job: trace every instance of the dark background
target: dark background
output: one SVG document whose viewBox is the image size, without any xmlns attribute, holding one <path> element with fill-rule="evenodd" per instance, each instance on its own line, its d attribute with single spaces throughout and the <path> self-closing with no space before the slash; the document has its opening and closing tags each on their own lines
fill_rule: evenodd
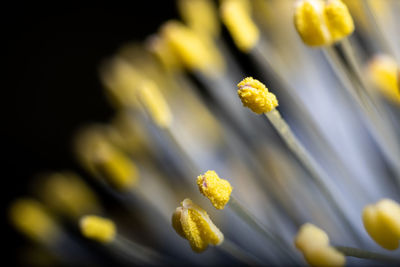
<svg viewBox="0 0 400 267">
<path fill-rule="evenodd" d="M 106 122 L 112 114 L 112 110 L 106 101 L 98 75 L 98 67 L 102 59 L 112 55 L 120 45 L 129 41 L 142 40 L 148 35 L 156 31 L 163 22 L 172 18 L 178 18 L 174 1 L 131 1 L 126 4 L 111 1 L 107 4 L 96 3 L 86 5 L 55 1 L 51 3 L 32 1 L 28 3 L 20 2 L 2 7 L 4 24 L 3 41 L 6 45 L 2 55 L 5 74 L 2 85 L 2 111 L 1 144 L 3 157 L 2 172 L 2 197 L 3 223 L 2 228 L 4 232 L 2 238 L 7 245 L 7 251 L 2 251 L 11 261 L 15 263 L 16 249 L 25 240 L 7 223 L 7 209 L 10 202 L 17 197 L 28 194 L 32 178 L 39 172 L 71 169 L 81 171 L 75 161 L 71 148 L 71 137 L 80 126 L 90 122 Z"/>
</svg>

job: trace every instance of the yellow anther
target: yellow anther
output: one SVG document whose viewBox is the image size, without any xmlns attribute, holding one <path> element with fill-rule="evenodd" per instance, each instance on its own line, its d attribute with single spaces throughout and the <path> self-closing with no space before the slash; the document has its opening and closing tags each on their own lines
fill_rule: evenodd
<svg viewBox="0 0 400 267">
<path fill-rule="evenodd" d="M 168 127 L 172 122 L 172 114 L 168 105 L 165 100 L 165 99 L 157 87 L 155 83 L 149 80 L 146 80 L 141 83 L 139 91 L 139 95 L 141 102 L 154 121 L 159 127 L 164 128 Z"/>
<path fill-rule="evenodd" d="M 400 242 L 400 205 L 394 201 L 389 199 L 383 199 L 377 203 L 377 206 L 379 211 L 379 215 L 380 219 L 385 226 L 393 233 L 393 236 L 397 237 Z"/>
<path fill-rule="evenodd" d="M 61 233 L 56 223 L 41 203 L 33 199 L 23 198 L 19 199 L 13 203 L 10 209 L 10 217 L 11 221 L 16 228 L 27 236 L 35 241 L 49 243 L 57 239 L 57 236 Z"/>
<path fill-rule="evenodd" d="M 329 245 L 329 238 L 327 234 L 321 229 L 312 224 L 308 223 L 307 223 L 303 225 L 302 225 L 295 239 L 295 245 L 298 249 L 302 251 L 306 251 L 315 248 L 313 247 L 317 247 Z"/>
<path fill-rule="evenodd" d="M 368 65 L 367 72 L 367 76 L 371 81 L 376 88 L 389 100 L 394 102 L 400 105 L 400 88 L 399 81 L 400 77 L 398 75 L 400 67 L 395 60 L 388 56 L 384 55 L 380 55 L 375 57 Z"/>
<path fill-rule="evenodd" d="M 136 89 L 138 84 L 142 79 L 141 74 L 130 64 L 121 58 L 115 57 L 109 62 L 103 66 L 101 73 L 101 79 L 106 89 L 107 96 L 109 97 L 110 102 L 118 108 L 123 107 L 135 107 L 137 103 L 136 96 Z"/>
<path fill-rule="evenodd" d="M 305 44 L 312 46 L 318 46 L 327 45 L 331 43 L 330 32 L 325 24 L 323 15 L 324 3 L 322 0 L 305 0 L 298 2 L 295 11 L 294 20 L 295 26 L 300 36 Z"/>
<path fill-rule="evenodd" d="M 236 45 L 241 51 L 245 52 L 249 52 L 257 43 L 259 39 L 259 31 L 257 27 L 251 18 L 249 12 L 242 3 L 242 1 L 228 0 L 222 2 L 221 8 L 221 12 L 222 20 L 231 34 L 234 41 Z"/>
<path fill-rule="evenodd" d="M 152 53 L 154 53 L 165 69 L 169 71 L 176 71 L 181 70 L 182 66 L 183 67 L 179 59 L 178 59 L 176 54 L 166 42 L 162 37 L 155 35 L 149 38 L 147 42 L 147 46 Z"/>
<path fill-rule="evenodd" d="M 365 12 L 362 1 L 346 0 L 342 0 L 344 3 L 348 8 L 352 16 L 357 23 L 357 27 L 358 27 L 364 31 L 364 32 L 369 30 L 368 28 L 370 27 L 370 23 L 368 22 L 367 15 Z M 373 2 L 378 2 L 378 1 L 370 1 Z M 380 1 L 379 2 L 383 2 L 384 1 Z"/>
<path fill-rule="evenodd" d="M 100 211 L 100 208 L 96 196 L 92 190 L 75 174 L 71 172 L 61 172 L 59 173 L 54 173 L 46 177 L 46 178 L 41 184 L 40 192 L 42 198 L 48 206 L 57 212 L 75 218 L 87 213 Z"/>
<path fill-rule="evenodd" d="M 310 223 L 305 223 L 307 224 L 302 225 L 296 237 L 294 242 L 296 247 L 303 253 L 304 257 L 308 263 L 312 266 L 345 266 L 345 256 L 334 248 L 329 245 L 329 238 L 327 234 L 321 229 Z"/>
<path fill-rule="evenodd" d="M 354 24 L 351 16 L 345 4 L 340 0 L 329 0 L 326 2 L 322 0 L 302 0 L 296 5 L 294 19 L 295 26 L 304 43 L 311 46 L 320 46 L 329 45 L 346 37 L 354 31 Z"/>
<path fill-rule="evenodd" d="M 389 199 L 384 199 L 373 205 L 369 205 L 364 208 L 363 213 L 363 220 L 364 226 L 371 237 L 374 241 L 384 248 L 390 250 L 394 250 L 399 247 L 400 237 L 400 205 L 394 201 Z"/>
<path fill-rule="evenodd" d="M 354 30 L 354 23 L 350 13 L 346 5 L 340 0 L 327 0 L 324 11 L 325 19 L 328 28 L 333 42 L 337 42 L 351 34 Z"/>
<path fill-rule="evenodd" d="M 92 215 L 88 215 L 83 217 L 80 221 L 80 227 L 82 235 L 89 239 L 91 239 L 103 243 L 108 243 L 113 241 L 116 235 L 116 229 L 115 224 L 111 220 L 97 216 Z"/>
<path fill-rule="evenodd" d="M 216 7 L 212 0 L 178 0 L 178 8 L 181 15 L 185 23 L 191 28 L 199 34 L 205 38 L 213 38 L 217 37 L 220 31 L 220 27 Z"/>
<path fill-rule="evenodd" d="M 223 209 L 229 201 L 232 190 L 232 186 L 230 184 L 227 180 L 221 179 L 215 171 L 209 171 L 204 174 L 197 177 L 197 184 L 199 189 L 201 193 L 209 199 L 215 208 L 219 209 Z"/>
<path fill-rule="evenodd" d="M 345 266 L 346 260 L 345 255 L 340 252 L 334 248 L 330 246 L 324 246 L 326 247 L 322 247 L 316 248 L 310 252 L 311 253 L 305 255 L 306 260 L 309 264 L 310 266 L 319 267 L 336 267 Z"/>
<path fill-rule="evenodd" d="M 138 180 L 138 169 L 128 156 L 110 143 L 106 138 L 103 128 L 93 126 L 86 129 L 79 134 L 76 141 L 76 146 L 77 154 L 83 166 L 97 178 L 103 179 L 111 186 L 117 190 L 127 190 L 136 184 Z"/>
<path fill-rule="evenodd" d="M 95 152 L 94 159 L 94 165 L 100 175 L 113 187 L 118 190 L 126 190 L 135 185 L 138 179 L 138 172 L 137 168 L 134 164 L 123 152 L 118 150 L 107 143 L 100 143 L 97 147 Z"/>
<path fill-rule="evenodd" d="M 185 232 L 183 230 L 181 221 L 182 213 L 182 207 L 178 207 L 173 214 L 172 219 L 172 225 L 175 230 L 181 237 L 186 238 L 185 236 Z"/>
<path fill-rule="evenodd" d="M 110 125 L 107 129 L 107 135 L 112 144 L 114 144 L 120 149 L 124 151 L 129 154 L 141 155 L 145 152 L 147 143 L 147 137 L 146 133 L 141 124 L 139 120 L 133 120 L 129 110 L 120 110 L 113 118 Z"/>
<path fill-rule="evenodd" d="M 269 112 L 274 109 L 278 106 L 278 102 L 276 96 L 268 91 L 264 84 L 257 80 L 252 78 L 253 77 L 249 77 L 242 80 L 238 85 L 238 94 L 244 106 L 250 108 L 254 112 L 258 114 Z"/>
<path fill-rule="evenodd" d="M 196 71 L 200 71 L 209 75 L 213 75 L 215 71 L 219 72 L 224 68 L 222 59 L 216 47 L 208 40 L 203 39 L 193 30 L 179 22 L 175 21 L 169 21 L 162 27 L 162 35 L 168 44 L 187 68 Z"/>
<path fill-rule="evenodd" d="M 195 204 L 189 199 L 186 199 L 181 202 L 181 206 L 177 208 L 175 212 L 172 217 L 172 224 L 177 233 L 188 240 L 192 249 L 196 252 L 202 252 L 207 248 L 209 244 L 215 245 L 219 245 L 223 242 L 224 238 L 223 234 L 220 231 L 213 223 L 206 212 L 206 211 L 201 208 Z"/>
</svg>

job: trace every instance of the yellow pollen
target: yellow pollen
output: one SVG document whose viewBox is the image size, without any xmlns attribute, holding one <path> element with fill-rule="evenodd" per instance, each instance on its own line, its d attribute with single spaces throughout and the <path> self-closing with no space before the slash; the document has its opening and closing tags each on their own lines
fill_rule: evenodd
<svg viewBox="0 0 400 267">
<path fill-rule="evenodd" d="M 229 201 L 232 190 L 230 183 L 226 180 L 219 178 L 218 174 L 214 171 L 209 170 L 204 174 L 197 177 L 197 184 L 199 189 L 201 193 L 209 199 L 215 208 L 219 209 L 223 209 Z"/>
<path fill-rule="evenodd" d="M 321 229 L 310 223 L 305 223 L 307 224 L 302 225 L 294 241 L 296 248 L 302 252 L 305 259 L 311 266 L 344 266 L 346 261 L 345 257 L 342 253 L 338 251 L 329 244 L 329 238 L 327 234 Z"/>
<path fill-rule="evenodd" d="M 103 243 L 108 243 L 113 241 L 115 237 L 116 233 L 116 229 L 115 225 L 111 220 L 92 215 L 88 215 L 83 217 L 80 221 L 80 228 L 82 233 L 86 238 L 94 240 Z"/>
<path fill-rule="evenodd" d="M 340 0 L 330 0 L 326 1 L 320 0 L 302 0 L 296 5 L 294 17 L 294 23 L 297 31 L 305 44 L 312 46 L 320 46 L 329 45 L 346 37 L 354 31 L 354 25 L 353 20 L 345 4 Z"/>
<path fill-rule="evenodd" d="M 335 42 L 339 41 L 344 38 L 351 34 L 354 30 L 354 23 L 350 13 L 346 5 L 340 0 L 327 0 L 324 10 L 325 20 L 330 33 L 332 41 Z"/>
<path fill-rule="evenodd" d="M 400 237 L 400 205 L 394 201 L 389 199 L 384 199 L 373 205 L 369 205 L 364 208 L 362 217 L 365 229 L 373 240 L 381 246 L 386 249 L 390 250 L 394 250 L 399 247 Z"/>
<path fill-rule="evenodd" d="M 100 210 L 97 198 L 93 191 L 83 181 L 79 176 L 71 172 L 62 172 L 58 173 L 54 173 L 46 177 L 41 186 L 41 191 L 42 198 L 51 209 L 59 213 L 70 217 L 73 219 L 89 212 L 95 212 Z"/>
<path fill-rule="evenodd" d="M 400 105 L 400 81 L 399 72 L 400 68 L 394 59 L 388 56 L 384 55 L 380 55 L 375 57 L 368 65 L 367 70 L 367 75 L 370 80 L 375 87 L 389 100 L 399 105 Z"/>
<path fill-rule="evenodd" d="M 216 7 L 212 0 L 180 0 L 177 2 L 179 11 L 183 19 L 186 24 L 200 35 L 206 38 L 213 38 L 217 37 L 220 31 L 220 27 Z"/>
<path fill-rule="evenodd" d="M 127 62 L 123 59 L 118 57 L 114 57 L 108 64 L 104 64 L 103 68 L 101 70 L 101 79 L 106 89 L 107 96 L 112 104 L 117 108 L 136 107 L 137 103 L 135 92 L 138 84 L 142 79 L 142 77 L 138 70 L 134 68 L 131 64 Z"/>
<path fill-rule="evenodd" d="M 44 206 L 39 202 L 33 199 L 23 198 L 24 199 L 19 199 L 13 203 L 10 209 L 10 218 L 12 223 L 18 230 L 26 235 L 30 238 L 35 241 L 42 242 L 46 243 L 54 241 L 60 233 L 60 232 L 56 223 L 46 210 Z"/>
<path fill-rule="evenodd" d="M 224 238 L 223 234 L 220 231 L 213 223 L 206 212 L 206 211 L 201 208 L 195 204 L 189 199 L 186 199 L 181 203 L 181 207 L 178 207 L 172 217 L 172 223 L 173 227 L 179 235 L 185 238 L 189 241 L 191 248 L 196 252 L 202 252 L 207 248 L 209 244 L 215 245 L 219 245 L 223 242 Z"/>
<path fill-rule="evenodd" d="M 166 42 L 165 39 L 160 36 L 154 35 L 149 38 L 147 42 L 147 46 L 151 52 L 155 55 L 167 71 L 180 71 L 183 67 L 176 54 Z"/>
<path fill-rule="evenodd" d="M 83 166 L 95 177 L 104 181 L 117 190 L 126 190 L 136 185 L 138 181 L 139 174 L 138 169 L 132 160 L 128 156 L 109 140 L 108 133 L 103 125 L 93 125 L 80 131 L 75 140 L 75 147 L 78 158 Z"/>
<path fill-rule="evenodd" d="M 229 31 L 236 45 L 241 51 L 245 52 L 249 52 L 257 43 L 259 39 L 259 31 L 257 27 L 251 18 L 249 12 L 246 8 L 242 1 L 232 0 L 222 1 L 221 9 L 221 13 L 222 19 L 224 23 Z"/>
<path fill-rule="evenodd" d="M 154 82 L 148 80 L 144 80 L 141 85 L 139 92 L 139 96 L 142 102 L 148 113 L 149 113 L 153 120 L 159 127 L 164 128 L 168 127 L 172 122 L 172 114 L 168 105 L 165 99 Z"/>
<path fill-rule="evenodd" d="M 250 108 L 254 112 L 258 114 L 269 112 L 274 109 L 278 106 L 278 101 L 276 97 L 273 93 L 270 93 L 263 83 L 257 80 L 252 78 L 253 77 L 248 77 L 241 81 L 238 85 L 238 95 L 242 102 L 243 106 Z"/>
<path fill-rule="evenodd" d="M 173 51 L 187 68 L 193 71 L 200 71 L 212 76 L 214 71 L 220 72 L 224 67 L 223 60 L 218 50 L 209 39 L 202 38 L 193 30 L 181 23 L 176 21 L 168 21 L 162 28 L 162 36 Z"/>
<path fill-rule="evenodd" d="M 138 179 L 138 172 L 137 168 L 133 162 L 121 151 L 109 144 L 105 142 L 103 143 L 99 143 L 94 152 L 94 157 L 93 162 L 96 169 L 99 175 L 103 178 L 113 187 L 118 190 L 126 190 L 130 188 L 135 185 Z"/>
</svg>

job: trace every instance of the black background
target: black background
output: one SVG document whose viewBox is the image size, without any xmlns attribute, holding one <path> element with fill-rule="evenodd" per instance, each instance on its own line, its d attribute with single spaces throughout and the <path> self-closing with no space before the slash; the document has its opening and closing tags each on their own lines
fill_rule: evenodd
<svg viewBox="0 0 400 267">
<path fill-rule="evenodd" d="M 156 31 L 165 20 L 178 17 L 174 1 L 129 1 L 124 4 L 112 1 L 106 4 L 96 2 L 89 4 L 55 1 L 47 3 L 30 2 L 20 2 L 2 7 L 3 19 L 3 43 L 7 44 L 3 51 L 3 68 L 5 68 L 1 92 L 2 122 L 1 132 L 2 162 L 2 192 L 3 222 L 2 229 L 6 231 L 2 236 L 3 244 L 7 244 L 7 251 L 2 251 L 10 261 L 15 262 L 16 249 L 24 240 L 10 226 L 7 221 L 7 209 L 10 201 L 19 196 L 29 194 L 29 186 L 33 177 L 43 171 L 53 171 L 67 169 L 80 170 L 75 161 L 71 149 L 71 137 L 79 127 L 89 122 L 105 122 L 112 116 L 112 110 L 106 101 L 98 76 L 98 67 L 101 60 L 113 54 L 119 46 L 126 42 L 143 39 L 148 35 Z"/>
</svg>

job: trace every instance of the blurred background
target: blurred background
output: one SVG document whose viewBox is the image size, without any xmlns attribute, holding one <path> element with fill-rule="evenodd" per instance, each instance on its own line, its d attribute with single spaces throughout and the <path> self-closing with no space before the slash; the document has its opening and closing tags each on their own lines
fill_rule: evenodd
<svg viewBox="0 0 400 267">
<path fill-rule="evenodd" d="M 5 60 L 5 79 L 2 109 L 5 114 L 1 134 L 1 145 L 4 149 L 2 197 L 3 223 L 2 230 L 7 243 L 5 256 L 12 262 L 16 261 L 17 249 L 26 240 L 9 225 L 7 217 L 8 206 L 13 199 L 28 192 L 34 176 L 41 172 L 72 169 L 84 175 L 81 168 L 74 158 L 72 147 L 72 136 L 77 129 L 90 122 L 104 122 L 110 119 L 113 112 L 105 97 L 98 73 L 99 64 L 106 57 L 110 56 L 124 43 L 135 40 L 141 41 L 151 32 L 155 32 L 164 21 L 178 16 L 174 1 L 136 1 L 125 3 L 113 1 L 106 4 L 97 3 L 85 4 L 71 1 L 39 2 L 22 1 L 17 3 L 8 3 L 3 10 L 7 18 L 3 41 L 6 45 L 3 56 Z"/>
</svg>

